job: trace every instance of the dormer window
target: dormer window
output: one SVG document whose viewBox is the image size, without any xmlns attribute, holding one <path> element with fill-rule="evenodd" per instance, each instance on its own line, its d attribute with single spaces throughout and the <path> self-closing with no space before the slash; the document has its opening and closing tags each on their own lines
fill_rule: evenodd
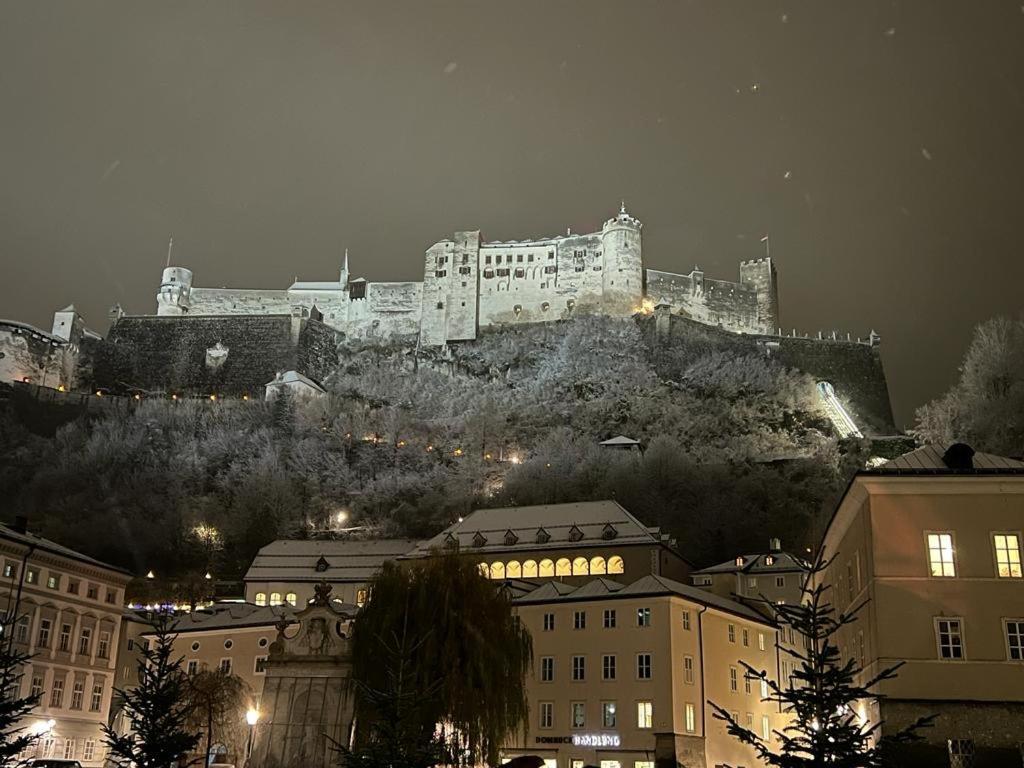
<svg viewBox="0 0 1024 768">
<path fill-rule="evenodd" d="M 582 539 L 584 535 L 581 529 L 580 529 L 574 524 L 570 530 L 569 535 L 569 541 L 576 542 Z"/>
<path fill-rule="evenodd" d="M 742 567 L 743 566 L 745 562 L 743 557 L 737 557 L 735 561 L 735 565 L 738 567 Z"/>
<path fill-rule="evenodd" d="M 536 534 L 536 542 L 540 544 L 545 544 L 549 542 L 551 538 L 550 534 L 543 528 L 539 528 Z"/>
<path fill-rule="evenodd" d="M 512 546 L 518 543 L 519 537 L 510 529 L 506 531 L 504 538 L 504 544 L 507 546 Z"/>
<path fill-rule="evenodd" d="M 616 538 L 618 533 L 616 528 L 610 524 L 606 524 L 602 530 L 602 538 L 606 540 L 610 540 Z"/>
<path fill-rule="evenodd" d="M 458 539 L 452 532 L 448 532 L 445 537 L 445 547 L 448 549 L 457 549 L 459 545 Z"/>
<path fill-rule="evenodd" d="M 767 555 L 769 556 L 766 556 L 764 561 L 766 566 L 770 566 L 774 564 L 775 562 L 775 558 L 771 555 Z"/>
<path fill-rule="evenodd" d="M 473 535 L 472 543 L 474 547 L 481 547 L 485 545 L 487 541 L 486 537 L 484 536 L 478 531 Z"/>
<path fill-rule="evenodd" d="M 315 565 L 315 570 L 318 572 L 325 572 L 329 567 L 329 562 L 321 555 Z"/>
</svg>

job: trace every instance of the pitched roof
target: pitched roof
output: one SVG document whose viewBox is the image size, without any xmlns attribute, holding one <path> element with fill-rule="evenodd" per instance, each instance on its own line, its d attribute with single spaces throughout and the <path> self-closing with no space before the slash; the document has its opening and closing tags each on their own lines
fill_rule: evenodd
<svg viewBox="0 0 1024 768">
<path fill-rule="evenodd" d="M 858 474 L 875 475 L 908 474 L 984 474 L 1007 473 L 1011 474 L 1024 473 L 1024 461 L 999 456 L 981 452 L 973 452 L 973 468 L 950 468 L 944 460 L 945 450 L 935 445 L 926 445 L 915 450 L 900 456 L 872 469 L 864 470 Z"/>
<path fill-rule="evenodd" d="M 296 281 L 287 289 L 290 291 L 341 291 L 343 287 L 340 281 Z"/>
<path fill-rule="evenodd" d="M 178 617 L 173 632 L 178 633 L 259 627 L 273 628 L 282 618 L 293 621 L 296 608 L 289 606 L 258 606 L 248 603 L 218 603 L 211 606 L 199 609 Z M 144 610 L 135 612 L 144 621 L 146 613 Z"/>
<path fill-rule="evenodd" d="M 743 555 L 735 559 L 692 572 L 692 575 L 703 575 L 719 573 L 739 572 L 748 573 L 762 573 L 804 571 L 808 570 L 808 565 L 801 559 L 794 555 L 784 552 L 769 552 L 771 553 Z M 772 558 L 770 563 L 767 558 Z M 737 563 L 737 559 L 743 562 Z"/>
<path fill-rule="evenodd" d="M 86 564 L 120 574 L 129 576 L 133 575 L 130 571 L 101 561 L 78 552 L 62 545 L 29 532 L 22 533 L 0 523 L 0 538 L 7 539 L 42 551 L 61 556 Z"/>
<path fill-rule="evenodd" d="M 302 383 L 320 392 L 327 392 L 319 383 L 299 372 L 294 370 L 288 370 L 279 374 L 272 380 L 268 382 L 267 386 L 281 385 L 291 383 Z"/>
<path fill-rule="evenodd" d="M 640 441 L 621 435 L 619 435 L 600 442 L 600 445 L 613 447 L 620 446 L 631 446 L 640 445 Z"/>
<path fill-rule="evenodd" d="M 594 580 L 574 589 L 561 582 L 548 582 L 534 591 L 514 600 L 515 604 L 523 605 L 608 599 L 619 599 L 673 595 L 682 597 L 692 602 L 764 624 L 772 624 L 767 618 L 752 608 L 733 600 L 657 575 L 651 574 L 624 586 L 605 579 Z M 606 583 L 593 588 L 594 581 L 600 581 Z M 616 585 L 619 589 L 613 589 L 610 585 Z"/>
<path fill-rule="evenodd" d="M 260 548 L 244 578 L 245 582 L 317 582 L 324 580 L 331 582 L 366 582 L 387 562 L 394 560 L 416 547 L 419 542 L 415 540 L 400 539 L 347 540 L 279 540 Z M 317 563 L 322 557 L 326 562 L 326 570 L 317 571 Z"/>
<path fill-rule="evenodd" d="M 611 540 L 617 545 L 670 543 L 669 538 L 657 528 L 647 527 L 614 500 L 483 509 L 475 511 L 461 521 L 453 524 L 431 539 L 419 544 L 409 557 L 423 557 L 435 549 L 444 549 L 456 541 L 461 550 L 491 552 L 515 550 L 562 549 L 571 544 L 575 548 L 591 546 L 607 546 Z M 506 545 L 506 536 L 510 531 L 518 541 Z"/>
</svg>

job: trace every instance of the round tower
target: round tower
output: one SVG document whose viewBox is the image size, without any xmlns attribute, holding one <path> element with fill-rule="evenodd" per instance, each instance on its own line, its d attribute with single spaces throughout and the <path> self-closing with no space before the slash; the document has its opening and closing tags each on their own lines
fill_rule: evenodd
<svg viewBox="0 0 1024 768">
<path fill-rule="evenodd" d="M 181 315 L 187 313 L 190 307 L 190 299 L 193 277 L 191 270 L 183 267 L 168 267 L 163 270 L 161 283 L 157 298 L 158 306 L 157 315 Z"/>
<path fill-rule="evenodd" d="M 644 295 L 644 272 L 642 260 L 641 222 L 628 213 L 623 202 L 617 215 L 604 223 L 602 231 L 603 279 L 603 304 L 609 312 L 631 315 L 641 309 Z"/>
</svg>

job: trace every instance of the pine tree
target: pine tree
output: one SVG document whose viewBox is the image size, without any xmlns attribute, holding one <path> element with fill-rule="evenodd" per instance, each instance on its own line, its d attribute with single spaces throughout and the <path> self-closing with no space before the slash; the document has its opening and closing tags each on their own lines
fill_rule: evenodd
<svg viewBox="0 0 1024 768">
<path fill-rule="evenodd" d="M 33 694 L 27 697 L 19 697 L 21 682 L 25 665 L 32 657 L 19 651 L 14 645 L 14 629 L 18 618 L 16 607 L 0 618 L 0 700 L 0 768 L 17 765 L 19 753 L 32 747 L 43 735 L 44 731 L 26 729 L 24 720 L 40 702 L 41 694 Z"/>
<path fill-rule="evenodd" d="M 835 638 L 841 629 L 855 622 L 866 601 L 839 612 L 825 598 L 830 588 L 821 577 L 829 563 L 820 554 L 811 569 L 799 604 L 776 604 L 762 598 L 779 626 L 789 626 L 804 639 L 803 649 L 781 646 L 780 651 L 799 662 L 790 680 L 776 682 L 766 670 L 758 670 L 741 660 L 748 679 L 760 681 L 768 693 L 764 701 L 775 703 L 793 718 L 790 724 L 773 734 L 779 741 L 778 751 L 771 751 L 771 741 L 744 727 L 725 709 L 711 702 L 715 718 L 726 722 L 729 735 L 752 747 L 764 765 L 786 768 L 871 768 L 892 764 L 893 747 L 920 739 L 917 731 L 931 725 L 934 716 L 922 718 L 901 730 L 878 737 L 882 723 L 867 724 L 858 711 L 857 703 L 882 697 L 875 690 L 879 683 L 894 678 L 903 662 L 883 669 L 862 683 L 864 670 L 854 657 L 843 660 Z"/>
<path fill-rule="evenodd" d="M 138 667 L 139 685 L 131 690 L 114 689 L 130 725 L 130 731 L 120 735 L 109 726 L 103 726 L 112 761 L 122 768 L 166 768 L 179 764 L 195 747 L 201 737 L 187 728 L 189 712 L 185 695 L 188 680 L 181 668 L 181 658 L 173 659 L 174 619 L 170 612 L 160 612 L 153 616 L 154 640 L 142 649 Z"/>
</svg>

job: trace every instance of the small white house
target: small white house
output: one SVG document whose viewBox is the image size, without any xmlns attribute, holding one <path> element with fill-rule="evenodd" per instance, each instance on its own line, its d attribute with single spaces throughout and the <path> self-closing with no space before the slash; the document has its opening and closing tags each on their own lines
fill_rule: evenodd
<svg viewBox="0 0 1024 768">
<path fill-rule="evenodd" d="M 600 442 L 601 447 L 623 450 L 639 451 L 642 447 L 640 441 L 621 435 Z"/>
<path fill-rule="evenodd" d="M 282 392 L 286 390 L 299 399 L 313 399 L 322 397 L 327 394 L 325 389 L 316 382 L 304 375 L 294 370 L 289 370 L 277 374 L 274 380 L 265 385 L 265 400 L 269 401 L 274 399 Z"/>
</svg>

